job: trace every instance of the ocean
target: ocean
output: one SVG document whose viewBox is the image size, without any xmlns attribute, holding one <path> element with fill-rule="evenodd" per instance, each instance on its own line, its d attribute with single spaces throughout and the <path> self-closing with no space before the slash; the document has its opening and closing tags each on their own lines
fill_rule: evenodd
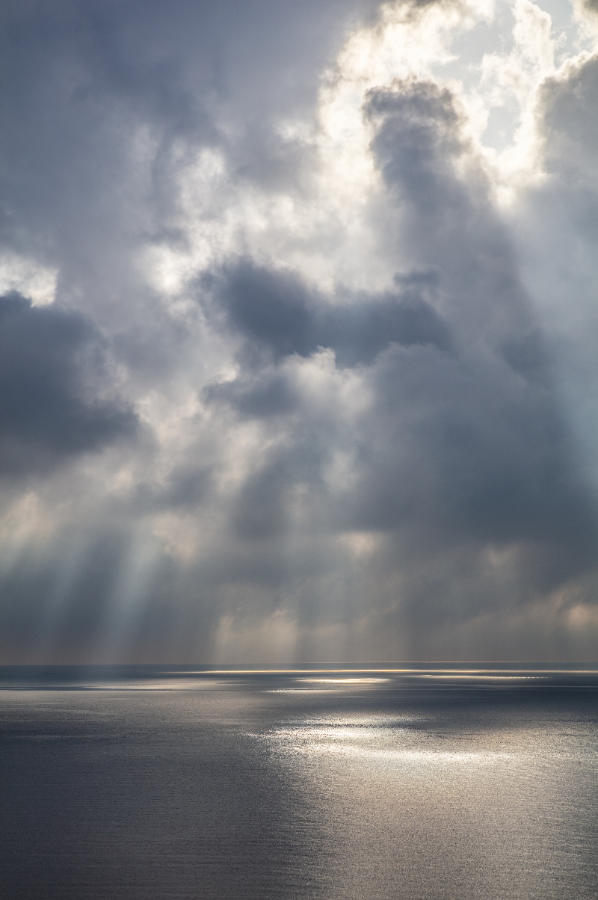
<svg viewBox="0 0 598 900">
<path fill-rule="evenodd" d="M 598 673 L 582 666 L 541 667 L 443 663 L 412 666 L 307 666 L 286 670 L 251 671 L 183 666 L 74 667 L 0 667 L 0 897 L 6 900 L 256 900 L 261 898 L 327 900 L 592 900 L 598 896 Z"/>
</svg>

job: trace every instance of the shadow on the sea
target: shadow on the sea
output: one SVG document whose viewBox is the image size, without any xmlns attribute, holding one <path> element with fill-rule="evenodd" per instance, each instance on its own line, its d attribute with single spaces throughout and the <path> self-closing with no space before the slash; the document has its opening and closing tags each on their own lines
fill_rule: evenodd
<svg viewBox="0 0 598 900">
<path fill-rule="evenodd" d="M 248 733 L 259 726 L 259 718 L 246 711 L 231 692 L 212 694 L 62 691 L 38 693 L 26 692 L 30 703 L 9 703 L 1 706 L 0 766 L 3 774 L 0 791 L 0 827 L 4 837 L 0 869 L 0 896 L 12 899 L 74 900 L 186 898 L 214 900 L 321 896 L 314 880 L 321 848 L 317 822 L 288 773 L 281 772 L 264 747 Z"/>
</svg>

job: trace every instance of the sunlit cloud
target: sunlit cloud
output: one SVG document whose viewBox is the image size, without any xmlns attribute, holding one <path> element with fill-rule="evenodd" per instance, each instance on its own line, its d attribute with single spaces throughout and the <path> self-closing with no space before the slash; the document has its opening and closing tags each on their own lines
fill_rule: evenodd
<svg viewBox="0 0 598 900">
<path fill-rule="evenodd" d="M 220 664 L 350 659 L 595 658 L 597 540 L 595 234 L 598 221 L 596 138 L 598 20 L 593 3 L 520 0 L 302 4 L 278 14 L 251 0 L 230 19 L 178 0 L 165 23 L 161 6 L 127 0 L 117 10 L 95 0 L 50 10 L 35 2 L 1 19 L 24 51 L 6 59 L 16 104 L 8 109 L 0 272 L 0 487 L 1 652 L 9 660 L 198 660 Z M 111 23 L 103 44 L 94 28 L 95 14 Z"/>
</svg>

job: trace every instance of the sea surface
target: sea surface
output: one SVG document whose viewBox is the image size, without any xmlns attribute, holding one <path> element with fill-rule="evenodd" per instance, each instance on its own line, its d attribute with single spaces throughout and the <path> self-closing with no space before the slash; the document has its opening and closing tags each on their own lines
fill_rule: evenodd
<svg viewBox="0 0 598 900">
<path fill-rule="evenodd" d="M 587 667 L 487 666 L 471 665 L 326 666 L 257 671 L 179 666 L 83 667 L 0 667 L 0 896 L 5 900 L 230 900 L 295 900 L 532 900 L 595 900 L 598 895 L 598 673 Z"/>
</svg>

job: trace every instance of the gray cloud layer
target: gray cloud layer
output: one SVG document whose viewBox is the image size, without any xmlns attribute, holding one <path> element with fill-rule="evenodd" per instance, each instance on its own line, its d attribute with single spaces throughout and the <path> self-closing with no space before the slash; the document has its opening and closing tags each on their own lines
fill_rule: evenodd
<svg viewBox="0 0 598 900">
<path fill-rule="evenodd" d="M 117 403 L 85 398 L 84 384 L 102 371 L 102 341 L 89 321 L 77 312 L 69 312 L 52 307 L 35 308 L 16 292 L 0 298 L 0 474 L 9 476 L 53 465 L 63 457 L 98 449 L 120 438 L 134 436 L 137 429 L 137 419 L 133 412 Z"/>
<path fill-rule="evenodd" d="M 588 55 L 541 82 L 534 115 L 544 181 L 528 179 L 506 213 L 474 138 L 458 90 L 430 76 L 392 78 L 364 92 L 361 114 L 376 182 L 341 216 L 318 180 L 323 169 L 322 83 L 340 92 L 346 75 L 333 62 L 350 33 L 383 21 L 375 3 L 196 3 L 11 3 L 1 15 L 9 46 L 10 90 L 3 99 L 3 206 L 0 236 L 7 253 L 57 274 L 55 303 L 36 306 L 15 290 L 0 297 L 0 474 L 3 479 L 0 650 L 6 660 L 249 660 L 324 658 L 582 658 L 591 654 L 598 623 L 596 604 L 598 524 L 591 438 L 584 429 L 593 382 L 590 245 L 598 218 L 595 154 L 596 56 Z M 351 277 L 351 230 L 358 215 L 369 244 L 357 277 Z M 395 5 L 412 29 L 439 3 Z M 569 273 L 562 259 L 567 240 L 576 244 L 580 268 Z M 345 273 L 318 275 L 327 256 Z M 263 225 L 282 202 L 288 217 Z"/>
<path fill-rule="evenodd" d="M 434 288 L 437 278 L 434 272 L 417 273 L 397 278 L 397 289 L 373 296 L 364 293 L 348 299 L 341 305 L 330 305 L 322 296 L 315 295 L 292 274 L 257 267 L 249 261 L 242 261 L 220 274 L 216 281 L 216 310 L 226 314 L 226 325 L 245 338 L 244 355 L 251 357 L 252 351 L 261 350 L 276 361 L 291 354 L 308 357 L 321 348 L 333 349 L 339 366 L 352 366 L 372 363 L 379 353 L 394 342 L 406 346 L 414 344 L 430 344 L 447 351 L 451 344 L 450 334 L 445 322 L 425 298 L 427 291 Z"/>
</svg>

